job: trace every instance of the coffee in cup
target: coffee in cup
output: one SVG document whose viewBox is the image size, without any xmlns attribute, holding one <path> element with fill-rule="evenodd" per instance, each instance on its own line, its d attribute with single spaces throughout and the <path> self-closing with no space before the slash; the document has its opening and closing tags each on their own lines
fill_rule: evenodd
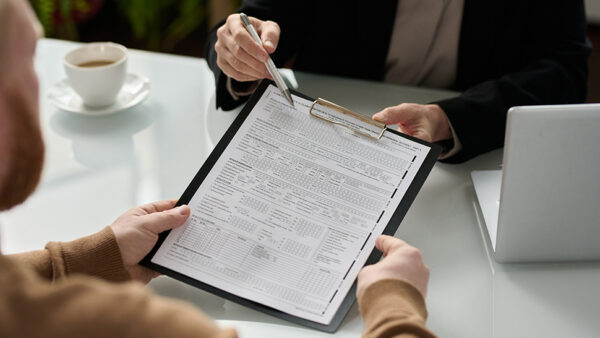
<svg viewBox="0 0 600 338">
<path fill-rule="evenodd" d="M 97 42 L 86 44 L 66 54 L 64 58 L 64 68 L 72 88 L 82 99 L 85 105 L 92 107 L 101 107 L 110 105 L 114 103 L 124 83 L 126 77 L 127 61 L 127 49 L 121 45 L 109 42 Z"/>
<path fill-rule="evenodd" d="M 114 63 L 114 61 L 111 61 L 99 60 L 97 61 L 89 61 L 78 64 L 77 66 L 82 67 L 88 67 L 92 68 L 93 67 L 97 67 L 109 65 Z"/>
</svg>

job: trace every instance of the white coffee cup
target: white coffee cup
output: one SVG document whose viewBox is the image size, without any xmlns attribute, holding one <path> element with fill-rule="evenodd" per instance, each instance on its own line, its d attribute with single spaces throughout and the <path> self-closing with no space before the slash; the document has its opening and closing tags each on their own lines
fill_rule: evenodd
<svg viewBox="0 0 600 338">
<path fill-rule="evenodd" d="M 127 51 L 126 47 L 115 43 L 107 42 L 98 42 L 94 43 L 89 43 L 70 52 L 65 55 L 63 64 L 70 84 L 74 90 L 82 99 L 85 105 L 92 107 L 100 107 L 110 105 L 114 103 L 124 83 L 126 77 L 127 61 Z"/>
</svg>

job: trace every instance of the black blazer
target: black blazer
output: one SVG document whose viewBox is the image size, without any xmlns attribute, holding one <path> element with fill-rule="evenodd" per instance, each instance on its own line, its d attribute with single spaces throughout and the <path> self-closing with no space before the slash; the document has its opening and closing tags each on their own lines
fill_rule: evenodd
<svg viewBox="0 0 600 338">
<path fill-rule="evenodd" d="M 524 105 L 579 103 L 586 101 L 587 62 L 591 47 L 586 37 L 586 24 L 583 0 L 465 0 L 459 47 L 457 77 L 452 89 L 463 92 L 459 96 L 437 102 L 446 113 L 462 144 L 462 150 L 446 161 L 461 162 L 480 154 L 503 146 L 507 111 L 511 106 Z M 281 37 L 276 51 L 272 56 L 278 67 L 292 60 L 294 69 L 312 72 L 374 80 L 382 80 L 393 24 L 395 19 L 397 0 L 368 1 L 352 0 L 342 2 L 325 0 L 245 0 L 239 11 L 258 18 L 277 22 L 281 28 Z M 222 23 L 211 32 L 206 51 L 206 57 L 215 76 L 217 91 L 217 106 L 227 110 L 235 108 L 244 101 L 234 101 L 225 87 L 225 76 L 216 64 L 216 30 Z"/>
</svg>

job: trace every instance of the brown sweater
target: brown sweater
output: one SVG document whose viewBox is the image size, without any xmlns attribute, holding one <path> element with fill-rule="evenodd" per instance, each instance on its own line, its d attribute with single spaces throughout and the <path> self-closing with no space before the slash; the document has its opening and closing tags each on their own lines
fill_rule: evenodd
<svg viewBox="0 0 600 338">
<path fill-rule="evenodd" d="M 140 283 L 132 282 L 122 263 L 119 249 L 111 229 L 107 227 L 99 233 L 67 243 L 48 243 L 45 250 L 0 257 L 0 337 L 216 337 L 237 337 L 235 330 L 219 328 L 214 322 L 187 303 L 154 295 Z M 395 280 L 387 280 L 372 284 L 358 302 L 366 323 L 365 337 L 428 337 L 433 335 L 423 326 L 426 316 L 425 303 L 420 293 L 410 284 Z"/>
</svg>

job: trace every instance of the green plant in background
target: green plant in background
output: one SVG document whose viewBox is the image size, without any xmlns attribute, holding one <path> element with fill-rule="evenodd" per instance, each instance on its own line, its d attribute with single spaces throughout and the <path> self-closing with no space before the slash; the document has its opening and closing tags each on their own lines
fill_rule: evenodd
<svg viewBox="0 0 600 338">
<path fill-rule="evenodd" d="M 206 16 L 207 8 L 207 0 L 118 0 L 117 3 L 123 14 L 127 17 L 136 38 L 146 40 L 147 48 L 153 50 L 164 50 L 168 51 L 172 50 L 176 43 L 180 41 L 186 37 L 203 23 Z"/>
<path fill-rule="evenodd" d="M 45 31 L 46 36 L 56 37 L 76 40 L 78 36 L 75 19 L 78 15 L 80 17 L 90 12 L 91 9 L 90 2 L 99 2 L 92 0 L 31 0 L 31 3 Z"/>
<path fill-rule="evenodd" d="M 30 0 L 37 15 L 45 30 L 45 36 L 73 40 L 79 40 L 77 25 L 95 16 L 104 6 L 106 2 L 112 1 L 116 6 L 117 14 L 125 17 L 130 27 L 134 37 L 145 42 L 147 48 L 151 50 L 158 50 L 171 51 L 177 43 L 185 38 L 204 23 L 207 13 L 208 0 Z"/>
</svg>

